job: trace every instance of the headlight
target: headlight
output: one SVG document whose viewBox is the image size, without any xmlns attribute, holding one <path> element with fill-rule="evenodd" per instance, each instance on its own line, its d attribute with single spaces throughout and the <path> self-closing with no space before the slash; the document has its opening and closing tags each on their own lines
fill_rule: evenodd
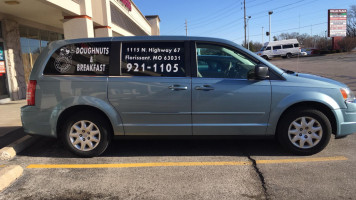
<svg viewBox="0 0 356 200">
<path fill-rule="evenodd" d="M 353 92 L 348 88 L 341 88 L 340 91 L 345 101 L 349 102 L 353 102 L 355 100 L 355 96 Z"/>
</svg>

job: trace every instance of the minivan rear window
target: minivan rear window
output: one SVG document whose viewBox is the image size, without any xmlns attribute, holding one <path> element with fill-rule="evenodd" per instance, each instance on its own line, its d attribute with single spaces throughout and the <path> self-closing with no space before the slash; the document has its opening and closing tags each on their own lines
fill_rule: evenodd
<svg viewBox="0 0 356 200">
<path fill-rule="evenodd" d="M 297 43 L 293 45 L 295 46 L 293 47 L 299 47 L 299 44 Z"/>
<path fill-rule="evenodd" d="M 108 75 L 109 69 L 109 58 L 111 46 L 111 42 L 94 42 L 92 43 L 80 43 L 67 45 L 60 48 L 54 52 L 47 63 L 43 73 L 45 75 L 87 75 L 104 76 Z"/>
<path fill-rule="evenodd" d="M 125 43 L 122 43 L 121 68 L 121 74 L 124 76 L 152 76 L 175 77 L 185 77 L 187 72 L 185 64 L 185 51 L 183 42 L 129 42 Z"/>
</svg>

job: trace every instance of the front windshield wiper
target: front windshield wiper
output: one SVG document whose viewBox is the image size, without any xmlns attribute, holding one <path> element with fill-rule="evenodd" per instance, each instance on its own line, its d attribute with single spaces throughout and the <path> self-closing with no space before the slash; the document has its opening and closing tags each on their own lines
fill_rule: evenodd
<svg viewBox="0 0 356 200">
<path fill-rule="evenodd" d="M 288 74 L 295 74 L 295 72 L 290 70 L 285 69 L 281 69 Z"/>
</svg>

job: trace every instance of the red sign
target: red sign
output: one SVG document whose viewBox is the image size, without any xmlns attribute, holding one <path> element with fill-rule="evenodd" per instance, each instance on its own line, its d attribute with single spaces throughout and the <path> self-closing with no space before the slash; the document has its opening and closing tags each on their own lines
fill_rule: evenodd
<svg viewBox="0 0 356 200">
<path fill-rule="evenodd" d="M 6 73 L 5 62 L 6 61 L 0 61 L 0 74 L 5 73 Z"/>
<path fill-rule="evenodd" d="M 120 1 L 125 5 L 126 9 L 127 7 L 130 12 L 132 10 L 131 1 L 130 0 L 120 0 Z M 119 1 L 117 0 L 115 0 L 117 1 Z"/>
</svg>

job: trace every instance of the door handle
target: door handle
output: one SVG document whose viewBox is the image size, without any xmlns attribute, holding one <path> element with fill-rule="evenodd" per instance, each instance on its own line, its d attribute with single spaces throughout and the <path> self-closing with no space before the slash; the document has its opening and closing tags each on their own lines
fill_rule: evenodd
<svg viewBox="0 0 356 200">
<path fill-rule="evenodd" d="M 168 87 L 169 89 L 174 90 L 186 90 L 189 88 L 186 86 L 176 85 L 172 85 Z"/>
<path fill-rule="evenodd" d="M 204 90 L 205 91 L 214 90 L 214 88 L 208 85 L 204 85 L 202 86 L 197 86 L 196 85 L 195 90 Z"/>
</svg>

